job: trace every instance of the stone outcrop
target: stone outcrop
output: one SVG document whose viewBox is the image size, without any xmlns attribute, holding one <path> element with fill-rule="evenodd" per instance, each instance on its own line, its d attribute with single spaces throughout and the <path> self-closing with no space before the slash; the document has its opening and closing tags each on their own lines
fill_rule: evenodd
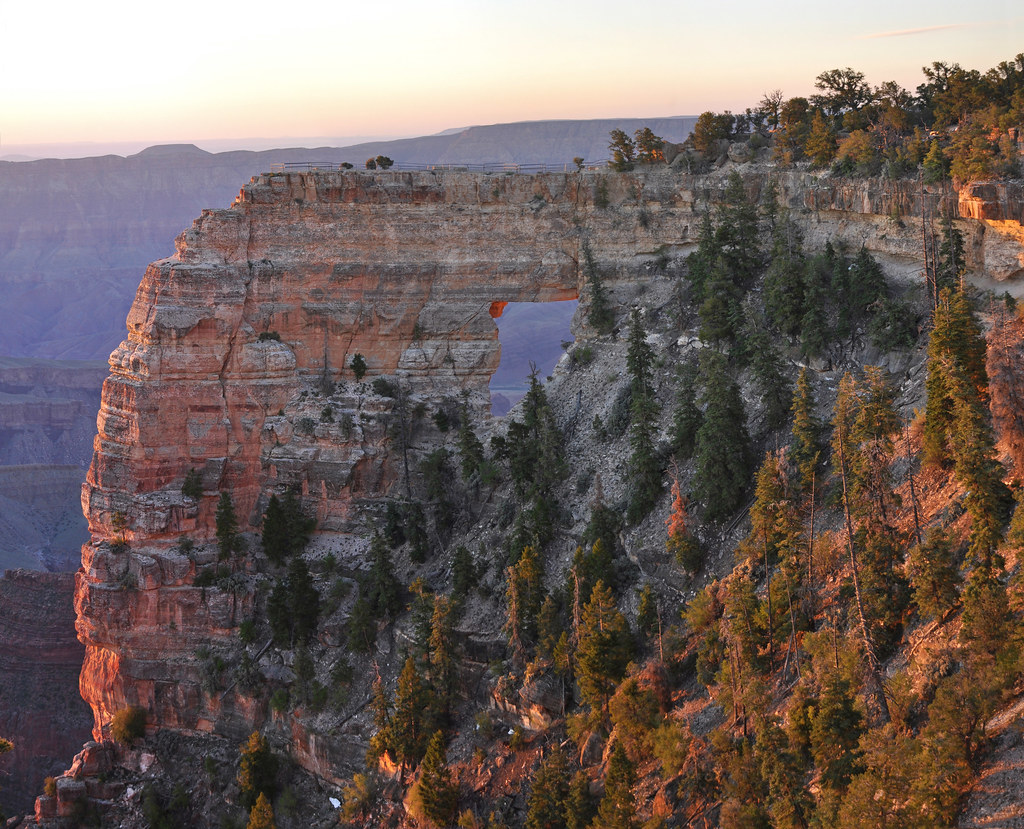
<svg viewBox="0 0 1024 829">
<path fill-rule="evenodd" d="M 727 182 L 724 172 L 701 178 L 664 168 L 628 174 L 594 171 L 524 176 L 442 172 L 370 172 L 267 174 L 252 179 L 229 209 L 207 211 L 177 239 L 177 254 L 148 267 L 128 318 L 128 337 L 112 355 L 104 387 L 93 460 L 81 498 L 94 540 L 84 547 L 77 592 L 78 632 L 87 649 L 80 688 L 94 710 L 96 737 L 115 711 L 128 704 L 145 706 L 153 724 L 187 731 L 241 734 L 267 712 L 239 692 L 212 694 L 205 690 L 197 650 L 231 643 L 237 625 L 255 606 L 242 561 L 232 590 L 208 590 L 194 583 L 198 571 L 213 562 L 173 546 L 182 534 L 201 542 L 212 539 L 217 494 L 230 492 L 243 530 L 256 530 L 270 494 L 293 486 L 324 533 L 360 528 L 361 506 L 402 485 L 403 452 L 429 451 L 439 436 L 421 415 L 464 396 L 477 416 L 488 409 L 487 384 L 500 356 L 494 320 L 502 302 L 563 300 L 581 295 L 584 244 L 588 244 L 605 283 L 623 305 L 669 259 L 692 250 L 705 207 L 719 200 Z M 921 223 L 958 207 L 953 192 L 907 182 L 834 180 L 752 166 L 741 168 L 751 195 L 759 195 L 773 179 L 813 249 L 829 238 L 868 248 L 911 275 L 921 246 Z M 971 265 L 985 267 L 993 240 L 1019 251 L 1020 245 L 997 229 L 958 219 L 972 233 Z M 181 494 L 182 481 L 191 467 L 199 471 L 204 493 L 196 499 Z M 303 761 L 313 768 L 331 751 L 303 738 Z M 355 354 L 364 355 L 369 373 L 360 383 L 349 366 Z M 585 314 L 578 314 L 576 333 L 586 335 Z"/>
<path fill-rule="evenodd" d="M 88 707 L 78 694 L 78 682 L 84 649 L 75 636 L 73 603 L 74 575 L 13 570 L 0 579 L 0 735 L 12 740 L 15 750 L 0 760 L 0 805 L 7 814 L 29 811 L 35 795 L 41 791 L 44 777 L 58 775 L 89 735 L 91 719 Z"/>
</svg>

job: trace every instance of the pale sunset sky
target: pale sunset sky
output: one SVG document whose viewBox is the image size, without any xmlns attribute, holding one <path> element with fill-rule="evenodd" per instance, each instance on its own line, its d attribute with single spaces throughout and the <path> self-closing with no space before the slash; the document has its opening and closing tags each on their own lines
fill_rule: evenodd
<svg viewBox="0 0 1024 829">
<path fill-rule="evenodd" d="M 267 2 L 262 0 L 153 3 L 124 0 L 77 1 L 0 0 L 0 157 L 36 145 L 91 142 L 100 148 L 188 141 L 209 149 L 277 147 L 285 137 L 318 144 L 344 144 L 367 138 L 424 135 L 455 127 L 535 119 L 695 115 L 707 109 L 742 111 L 775 87 L 789 96 L 812 94 L 814 77 L 824 70 L 849 66 L 864 72 L 872 85 L 894 79 L 912 91 L 923 81 L 921 66 L 939 60 L 984 71 L 1024 50 L 1024 8 L 1019 1 L 869 0 L 846 2 L 775 0 L 584 2 L 577 0 L 395 0 L 373 3 L 358 0 Z"/>
</svg>

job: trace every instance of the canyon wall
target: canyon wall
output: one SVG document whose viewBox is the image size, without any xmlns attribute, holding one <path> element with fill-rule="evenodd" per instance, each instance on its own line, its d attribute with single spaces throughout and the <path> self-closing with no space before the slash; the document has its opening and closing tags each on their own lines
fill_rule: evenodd
<svg viewBox="0 0 1024 829">
<path fill-rule="evenodd" d="M 237 590 L 208 590 L 193 583 L 199 569 L 215 561 L 213 553 L 187 554 L 175 543 L 184 535 L 201 544 L 212 539 L 218 493 L 230 492 L 244 532 L 256 529 L 270 494 L 294 487 L 324 533 L 363 532 L 364 507 L 391 490 L 401 490 L 403 451 L 427 453 L 440 437 L 421 415 L 463 398 L 478 417 L 488 409 L 487 384 L 501 353 L 493 320 L 505 302 L 565 300 L 580 295 L 585 281 L 579 266 L 587 244 L 609 290 L 622 305 L 670 259 L 692 250 L 703 213 L 726 189 L 726 171 L 699 177 L 663 168 L 620 175 L 606 170 L 528 176 L 455 172 L 369 172 L 270 174 L 254 177 L 228 209 L 207 210 L 176 240 L 177 254 L 148 267 L 128 317 L 128 337 L 113 354 L 103 390 L 94 457 L 81 497 L 94 540 L 84 547 L 76 597 L 78 633 L 87 648 L 81 690 L 94 711 L 97 730 L 126 703 L 147 707 L 152 723 L 186 730 L 242 733 L 264 714 L 242 694 L 204 692 L 197 650 L 237 639 L 236 625 L 253 609 L 254 597 L 245 580 L 253 560 L 237 561 Z M 916 279 L 922 226 L 959 204 L 956 192 L 909 182 L 835 180 L 751 165 L 740 170 L 755 197 L 773 180 L 813 250 L 830 238 L 855 250 L 863 243 L 906 279 Z M 957 221 L 969 235 L 969 265 L 1003 280 L 1019 275 L 1024 265 L 1021 242 L 990 216 Z M 202 496 L 184 496 L 181 484 L 192 467 L 201 475 Z M 364 355 L 369 373 L 360 383 L 349 366 L 354 355 Z M 577 336 L 587 336 L 585 303 L 574 324 Z"/>
<path fill-rule="evenodd" d="M 0 580 L 0 734 L 14 742 L 15 750 L 0 760 L 0 807 L 7 813 L 29 811 L 45 777 L 59 775 L 89 735 L 91 720 L 89 709 L 78 694 L 78 677 L 85 649 L 74 635 L 73 574 L 9 570 Z"/>
</svg>

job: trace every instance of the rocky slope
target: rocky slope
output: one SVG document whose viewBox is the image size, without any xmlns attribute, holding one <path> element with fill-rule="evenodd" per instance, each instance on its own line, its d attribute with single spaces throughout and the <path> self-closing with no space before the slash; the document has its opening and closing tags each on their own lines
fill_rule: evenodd
<svg viewBox="0 0 1024 829">
<path fill-rule="evenodd" d="M 96 736 L 125 705 L 143 706 L 153 727 L 240 738 L 267 718 L 266 700 L 229 681 L 210 681 L 210 654 L 238 650 L 238 624 L 251 616 L 266 563 L 256 555 L 234 561 L 232 579 L 213 589 L 194 584 L 198 572 L 214 562 L 214 513 L 218 492 L 231 493 L 243 531 L 255 531 L 270 495 L 294 486 L 321 529 L 313 558 L 328 554 L 352 577 L 365 568 L 365 526 L 379 496 L 405 492 L 403 441 L 415 461 L 447 439 L 423 414 L 466 400 L 477 419 L 487 412 L 487 382 L 499 358 L 493 320 L 502 302 L 579 297 L 586 242 L 621 308 L 642 296 L 645 307 L 667 315 L 676 289 L 666 273 L 693 245 L 703 210 L 724 191 L 724 172 L 698 177 L 660 168 L 623 175 L 603 171 L 515 176 L 457 173 L 335 173 L 263 175 L 252 179 L 229 209 L 207 211 L 177 240 L 177 255 L 149 266 L 128 317 L 129 336 L 111 357 L 111 373 L 104 385 L 95 455 L 82 496 L 94 541 L 85 547 L 76 596 L 79 635 L 87 647 L 81 690 L 94 711 Z M 756 195 L 774 178 L 812 249 L 830 239 L 877 253 L 908 286 L 917 275 L 922 223 L 957 205 L 953 193 L 908 182 L 834 180 L 751 165 L 741 168 L 747 188 Z M 275 715 L 274 728 L 300 765 L 334 782 L 357 766 L 368 733 L 357 708 L 329 726 L 301 714 Z M 959 197 L 974 213 L 957 223 L 969 238 L 969 265 L 1001 280 L 1020 274 L 1024 258 L 1013 224 L 994 211 L 1003 195 L 973 190 Z M 607 413 L 619 378 L 595 371 L 551 388 L 564 429 Z M 655 518 L 627 552 L 640 569 L 663 566 L 642 551 L 658 549 Z M 499 629 L 494 617 L 476 620 L 477 669 L 482 672 Z M 203 495 L 184 497 L 181 484 L 190 467 L 200 471 Z M 493 542 L 503 533 L 493 510 L 475 538 Z M 348 366 L 356 353 L 366 356 L 369 374 L 359 383 Z M 605 457 L 615 489 L 621 487 L 621 459 Z M 377 644 L 393 670 L 398 650 L 393 642 Z M 272 658 L 259 667 L 267 676 L 289 669 Z M 343 600 L 334 623 L 343 630 L 350 604 Z M 575 327 L 578 338 L 592 339 L 581 312 Z M 582 492 L 591 493 L 595 481 L 579 469 Z M 199 547 L 190 553 L 176 541 L 184 534 Z M 355 702 L 370 689 L 364 676 L 356 685 Z M 618 354 L 625 346 L 612 338 L 607 347 Z M 322 642 L 336 635 L 325 625 Z"/>
<path fill-rule="evenodd" d="M 89 734 L 90 720 L 88 708 L 77 693 L 77 682 L 84 651 L 74 634 L 74 575 L 10 570 L 0 580 L 0 733 L 15 743 L 15 750 L 0 761 L 0 808 L 8 814 L 30 810 L 46 776 L 58 776 Z"/>
</svg>

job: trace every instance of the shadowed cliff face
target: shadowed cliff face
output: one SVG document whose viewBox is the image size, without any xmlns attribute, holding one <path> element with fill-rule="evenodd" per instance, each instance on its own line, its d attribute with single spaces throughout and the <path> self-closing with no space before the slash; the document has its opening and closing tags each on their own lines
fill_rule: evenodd
<svg viewBox="0 0 1024 829">
<path fill-rule="evenodd" d="M 488 408 L 488 382 L 498 362 L 494 303 L 573 299 L 581 294 L 581 248 L 586 241 L 616 302 L 625 307 L 658 274 L 661 257 L 680 257 L 693 246 L 705 208 L 725 192 L 725 173 L 696 177 L 661 168 L 627 174 L 602 171 L 524 176 L 447 173 L 360 172 L 265 175 L 252 179 L 229 209 L 207 211 L 177 239 L 177 255 L 148 267 L 128 318 L 128 337 L 110 358 L 111 373 L 104 385 L 94 457 L 81 499 L 95 541 L 85 547 L 76 600 L 79 634 L 87 648 L 81 688 L 101 727 L 124 704 L 144 705 L 159 726 L 244 735 L 261 714 L 240 694 L 226 700 L 204 692 L 195 652 L 199 647 L 229 643 L 255 603 L 251 592 L 205 591 L 193 584 L 198 562 L 170 546 L 183 533 L 198 541 L 212 539 L 218 492 L 230 493 L 243 530 L 254 530 L 271 493 L 293 486 L 324 534 L 359 529 L 374 498 L 402 489 L 405 448 L 422 456 L 442 440 L 423 414 L 465 398 L 476 416 Z M 920 247 L 920 218 L 956 206 L 954 194 L 911 182 L 831 181 L 766 167 L 747 169 L 743 181 L 756 196 L 774 179 L 813 251 L 830 238 L 880 254 L 903 274 L 913 274 Z M 998 248 L 1006 277 L 1019 270 L 1020 243 L 975 221 L 960 223 L 970 235 L 972 264 L 982 267 Z M 201 473 L 203 496 L 185 497 L 180 488 L 190 467 Z M 109 542 L 122 515 L 131 552 L 114 553 Z M 573 330 L 577 338 L 587 338 L 585 291 Z M 354 354 L 364 355 L 369 373 L 361 383 L 349 368 Z"/>
<path fill-rule="evenodd" d="M 78 676 L 84 649 L 74 636 L 72 599 L 74 586 L 74 575 L 10 570 L 0 580 L 0 733 L 14 742 L 15 750 L 3 758 L 0 777 L 3 781 L 0 804 L 8 814 L 29 809 L 46 776 L 59 774 L 89 734 L 90 719 L 88 707 L 78 694 Z"/>
</svg>

